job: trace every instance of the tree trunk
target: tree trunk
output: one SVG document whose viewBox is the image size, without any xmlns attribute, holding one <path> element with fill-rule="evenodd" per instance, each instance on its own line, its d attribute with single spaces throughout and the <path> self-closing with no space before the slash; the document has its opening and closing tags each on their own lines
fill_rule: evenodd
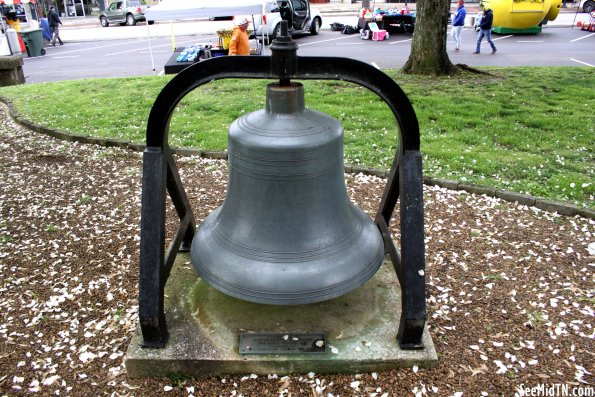
<svg viewBox="0 0 595 397">
<path fill-rule="evenodd" d="M 454 74 L 458 70 L 451 62 L 446 50 L 447 28 L 450 4 L 450 0 L 418 0 L 416 11 L 416 21 L 410 56 L 403 69 L 404 73 L 414 74 L 435 75 Z"/>
</svg>

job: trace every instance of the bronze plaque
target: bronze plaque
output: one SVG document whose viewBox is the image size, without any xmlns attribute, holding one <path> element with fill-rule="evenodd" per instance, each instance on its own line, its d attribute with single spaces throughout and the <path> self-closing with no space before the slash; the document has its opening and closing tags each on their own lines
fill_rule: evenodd
<svg viewBox="0 0 595 397">
<path fill-rule="evenodd" d="M 239 354 L 293 354 L 316 353 L 327 353 L 325 333 L 240 333 Z"/>
</svg>

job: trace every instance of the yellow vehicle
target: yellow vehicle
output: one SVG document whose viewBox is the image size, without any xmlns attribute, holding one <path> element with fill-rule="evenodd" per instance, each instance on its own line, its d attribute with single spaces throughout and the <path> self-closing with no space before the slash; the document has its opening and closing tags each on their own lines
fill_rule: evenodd
<svg viewBox="0 0 595 397">
<path fill-rule="evenodd" d="M 540 33 L 542 24 L 555 20 L 559 13 L 562 4 L 562 0 L 484 0 L 480 3 L 486 8 L 491 8 L 494 14 L 493 27 L 493 31 L 500 34 L 523 33 Z"/>
</svg>

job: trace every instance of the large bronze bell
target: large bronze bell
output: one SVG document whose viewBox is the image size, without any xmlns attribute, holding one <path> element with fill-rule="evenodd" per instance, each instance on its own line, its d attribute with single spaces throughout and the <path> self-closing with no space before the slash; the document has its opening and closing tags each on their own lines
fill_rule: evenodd
<svg viewBox="0 0 595 397">
<path fill-rule="evenodd" d="M 197 273 L 213 287 L 229 295 L 252 302 L 283 305 L 304 304 L 335 298 L 361 286 L 376 273 L 384 257 L 384 244 L 379 230 L 365 213 L 352 204 L 348 197 L 344 180 L 343 145 L 343 128 L 338 121 L 322 113 L 305 108 L 303 85 L 295 83 L 267 85 L 266 108 L 237 119 L 229 128 L 229 180 L 224 204 L 208 216 L 198 230 L 192 242 L 191 257 Z"/>
</svg>

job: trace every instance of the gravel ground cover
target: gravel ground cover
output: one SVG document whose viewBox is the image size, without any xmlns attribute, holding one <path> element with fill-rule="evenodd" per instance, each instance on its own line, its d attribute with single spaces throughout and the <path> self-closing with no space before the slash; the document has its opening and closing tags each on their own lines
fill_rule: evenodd
<svg viewBox="0 0 595 397">
<path fill-rule="evenodd" d="M 4 106 L 0 106 L 0 396 L 38 395 L 89 396 L 373 396 L 513 396 L 523 388 L 561 385 L 587 395 L 595 391 L 594 307 L 595 221 L 576 217 L 565 217 L 497 199 L 434 187 L 425 187 L 426 217 L 428 322 L 439 356 L 438 367 L 431 369 L 414 368 L 367 374 L 333 375 L 308 374 L 256 376 L 247 367 L 245 375 L 198 379 L 168 378 L 129 380 L 122 362 L 137 319 L 141 153 L 58 141 L 15 125 Z M 222 202 L 226 181 L 226 162 L 191 157 L 177 158 L 185 185 L 199 221 Z M 350 196 L 360 207 L 373 214 L 383 189 L 384 179 L 359 174 L 346 176 Z"/>
</svg>

